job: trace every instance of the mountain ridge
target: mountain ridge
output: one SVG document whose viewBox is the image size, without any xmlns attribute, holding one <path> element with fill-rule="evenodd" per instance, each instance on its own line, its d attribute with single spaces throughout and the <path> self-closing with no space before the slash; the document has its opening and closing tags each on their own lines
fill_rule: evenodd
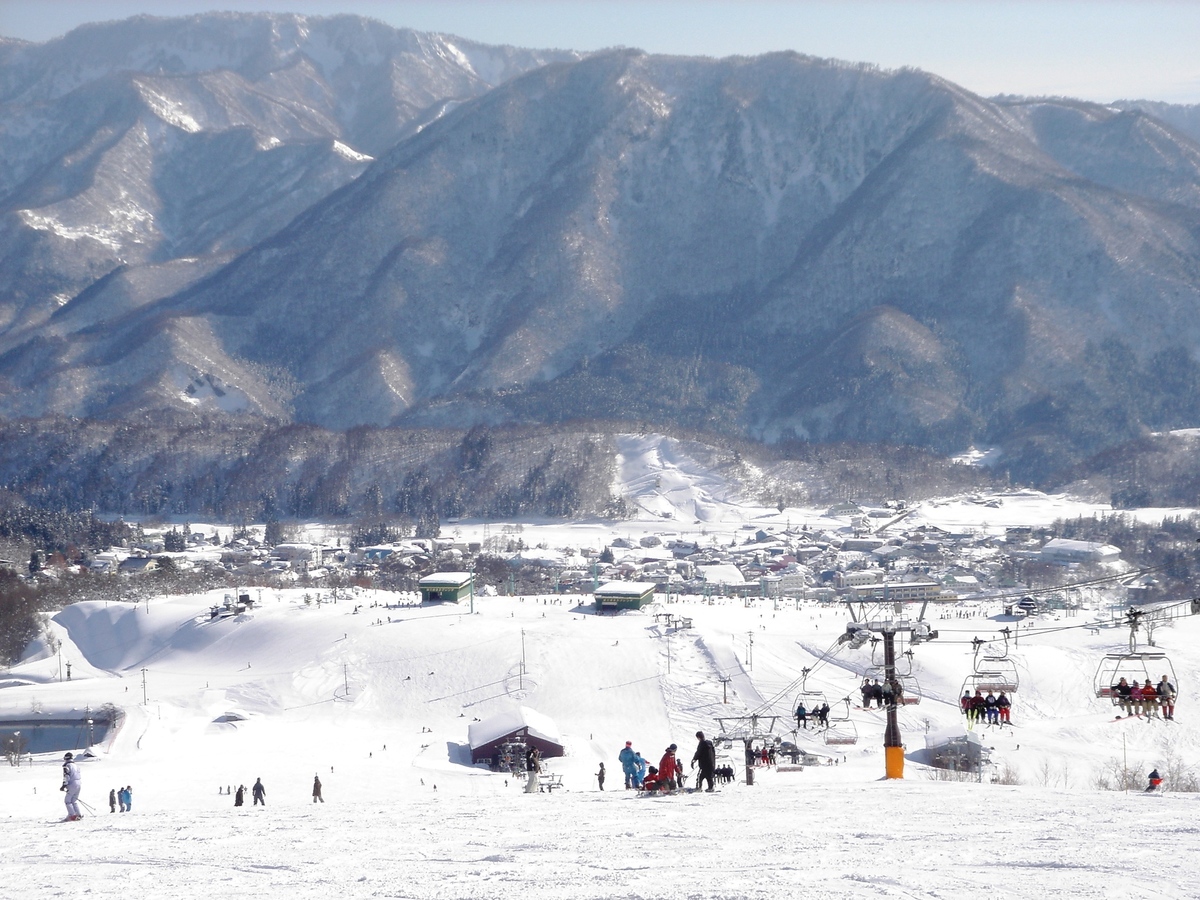
<svg viewBox="0 0 1200 900">
<path fill-rule="evenodd" d="M 487 48 L 345 18 L 199 17 L 187 20 L 202 36 L 243 25 L 251 34 L 218 73 L 140 73 L 129 82 L 160 128 L 188 154 L 129 156 L 109 168 L 213 166 L 207 197 L 188 201 L 175 177 L 161 196 L 198 220 L 155 248 L 111 238 L 141 259 L 110 252 L 47 267 L 85 220 L 136 230 L 176 221 L 148 201 L 114 224 L 103 218 L 104 196 L 86 198 L 101 214 L 39 229 L 0 223 L 0 251 L 18 263 L 0 298 L 0 415 L 118 417 L 167 409 L 248 414 L 333 428 L 550 424 L 613 418 L 711 430 L 755 439 L 908 443 L 947 453 L 973 444 L 1004 445 L 1017 476 L 1043 478 L 1152 431 L 1196 424 L 1200 401 L 1186 386 L 1200 380 L 1200 144 L 1145 105 L 980 97 L 931 74 L 825 61 L 793 53 L 715 60 L 616 50 L 586 55 Z M 362 131 L 363 69 L 339 79 L 321 53 L 350 33 L 366 47 L 416 48 L 452 76 L 385 99 L 375 118 L 407 114 L 388 142 L 342 140 Z M 42 97 L 50 105 L 90 88 L 34 73 L 0 78 L 0 96 Z M 149 67 L 184 69 L 187 56 L 146 49 L 127 53 Z M 279 51 L 308 28 L 326 34 L 312 55 Z M 229 180 L 213 154 L 236 143 L 228 158 L 257 165 Z M 324 106 L 294 105 L 296 85 L 321 88 Z M 50 221 L 47 206 L 13 211 L 27 223 Z M 485 85 L 477 71 L 491 66 L 506 79 Z M 43 177 L 27 191 L 70 188 Z M 57 273 L 38 290 L 28 273 Z M 262 82 L 279 102 L 257 105 Z M 155 19 L 155 29 L 187 28 Z"/>
</svg>

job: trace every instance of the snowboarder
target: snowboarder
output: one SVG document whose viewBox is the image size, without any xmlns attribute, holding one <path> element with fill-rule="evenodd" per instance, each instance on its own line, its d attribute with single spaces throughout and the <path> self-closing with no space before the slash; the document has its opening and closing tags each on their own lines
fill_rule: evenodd
<svg viewBox="0 0 1200 900">
<path fill-rule="evenodd" d="M 318 776 L 315 775 L 312 791 L 313 802 L 315 803 L 319 802 L 323 803 L 322 786 Z"/>
<path fill-rule="evenodd" d="M 63 774 L 63 780 L 60 790 L 65 792 L 64 802 L 67 814 L 66 821 L 76 821 L 82 818 L 79 808 L 79 796 L 81 788 L 81 777 L 78 767 L 74 762 L 72 752 L 67 752 L 64 756 L 64 760 L 62 768 Z"/>
<path fill-rule="evenodd" d="M 239 807 L 243 806 L 245 789 L 244 785 L 239 785 L 237 791 L 236 789 L 234 807 Z"/>
<path fill-rule="evenodd" d="M 604 790 L 605 772 L 605 767 L 602 761 L 599 764 L 599 770 L 596 775 L 600 792 Z"/>
<path fill-rule="evenodd" d="M 619 753 L 618 758 L 621 763 L 625 778 L 625 789 L 631 789 L 634 785 L 634 779 L 637 768 L 635 760 L 636 752 L 633 750 L 631 741 L 627 741 L 624 748 Z"/>
<path fill-rule="evenodd" d="M 1147 778 L 1149 782 L 1145 792 L 1152 792 L 1157 790 L 1163 781 L 1157 769 L 1153 769 Z"/>
<path fill-rule="evenodd" d="M 265 807 L 265 788 L 261 781 L 261 776 L 256 781 L 252 788 L 253 806 L 261 804 Z"/>
<path fill-rule="evenodd" d="M 695 786 L 696 791 L 700 789 L 704 781 L 708 782 L 707 792 L 714 792 L 714 781 L 716 757 L 715 748 L 711 740 L 707 739 L 702 731 L 698 731 L 696 735 L 698 742 L 696 751 L 692 759 L 692 767 L 698 767 L 698 774 Z"/>
</svg>

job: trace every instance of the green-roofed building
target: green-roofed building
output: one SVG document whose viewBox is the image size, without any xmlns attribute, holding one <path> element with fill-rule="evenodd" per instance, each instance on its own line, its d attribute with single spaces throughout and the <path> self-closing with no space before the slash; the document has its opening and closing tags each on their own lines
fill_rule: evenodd
<svg viewBox="0 0 1200 900">
<path fill-rule="evenodd" d="M 598 611 L 626 609 L 638 609 L 653 601 L 655 584 L 651 583 L 616 581 L 611 581 L 597 587 L 594 591 L 595 604 Z"/>
<path fill-rule="evenodd" d="M 457 603 L 473 594 L 473 572 L 438 572 L 422 578 L 418 584 L 422 603 L 431 602 L 452 602 Z"/>
</svg>

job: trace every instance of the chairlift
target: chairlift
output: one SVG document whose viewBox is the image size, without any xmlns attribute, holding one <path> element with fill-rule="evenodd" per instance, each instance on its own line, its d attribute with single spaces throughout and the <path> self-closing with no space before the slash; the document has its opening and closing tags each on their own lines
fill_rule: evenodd
<svg viewBox="0 0 1200 900">
<path fill-rule="evenodd" d="M 1097 670 L 1094 681 L 1095 694 L 1097 698 L 1110 698 L 1115 706 L 1120 703 L 1120 698 L 1113 693 L 1113 688 L 1123 677 L 1129 683 L 1143 684 L 1148 680 L 1156 686 L 1163 674 L 1179 691 L 1173 666 L 1167 654 L 1160 651 L 1145 652 L 1109 653 L 1102 658 Z"/>
<path fill-rule="evenodd" d="M 977 672 L 968 675 L 964 681 L 960 696 L 965 695 L 973 696 L 977 691 L 982 694 L 1015 694 L 1015 686 L 1010 689 L 1003 674 L 999 672 Z"/>
<path fill-rule="evenodd" d="M 974 673 L 977 677 L 977 685 L 981 690 L 997 693 L 1002 691 L 1009 694 L 1015 693 L 1019 686 L 1019 679 L 1015 661 L 1005 657 L 984 657 L 976 660 Z"/>
<path fill-rule="evenodd" d="M 921 694 L 919 682 L 911 670 L 911 657 L 909 663 L 909 671 L 905 673 L 897 671 L 894 676 L 894 680 L 899 689 L 899 696 L 896 700 L 897 705 L 905 706 L 910 705 L 918 705 L 921 701 Z M 874 681 L 886 682 L 884 666 L 873 666 L 866 670 L 865 677 Z"/>
<path fill-rule="evenodd" d="M 845 706 L 844 715 L 834 716 L 831 711 L 824 734 L 824 744 L 829 745 L 843 746 L 856 744 L 858 739 L 857 729 L 850 715 L 850 703 L 848 697 L 843 699 Z"/>
</svg>

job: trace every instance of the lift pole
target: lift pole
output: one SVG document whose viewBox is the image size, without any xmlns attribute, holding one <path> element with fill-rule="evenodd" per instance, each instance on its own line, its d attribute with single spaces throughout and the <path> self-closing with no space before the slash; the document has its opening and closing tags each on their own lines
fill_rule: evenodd
<svg viewBox="0 0 1200 900">
<path fill-rule="evenodd" d="M 884 738 L 886 779 L 902 779 L 904 767 L 904 751 L 900 736 L 897 711 L 895 652 L 894 640 L 895 636 L 895 627 L 893 623 L 887 622 L 882 629 L 884 652 L 884 670 L 885 680 L 891 689 L 891 699 L 887 708 L 887 721 Z"/>
</svg>

